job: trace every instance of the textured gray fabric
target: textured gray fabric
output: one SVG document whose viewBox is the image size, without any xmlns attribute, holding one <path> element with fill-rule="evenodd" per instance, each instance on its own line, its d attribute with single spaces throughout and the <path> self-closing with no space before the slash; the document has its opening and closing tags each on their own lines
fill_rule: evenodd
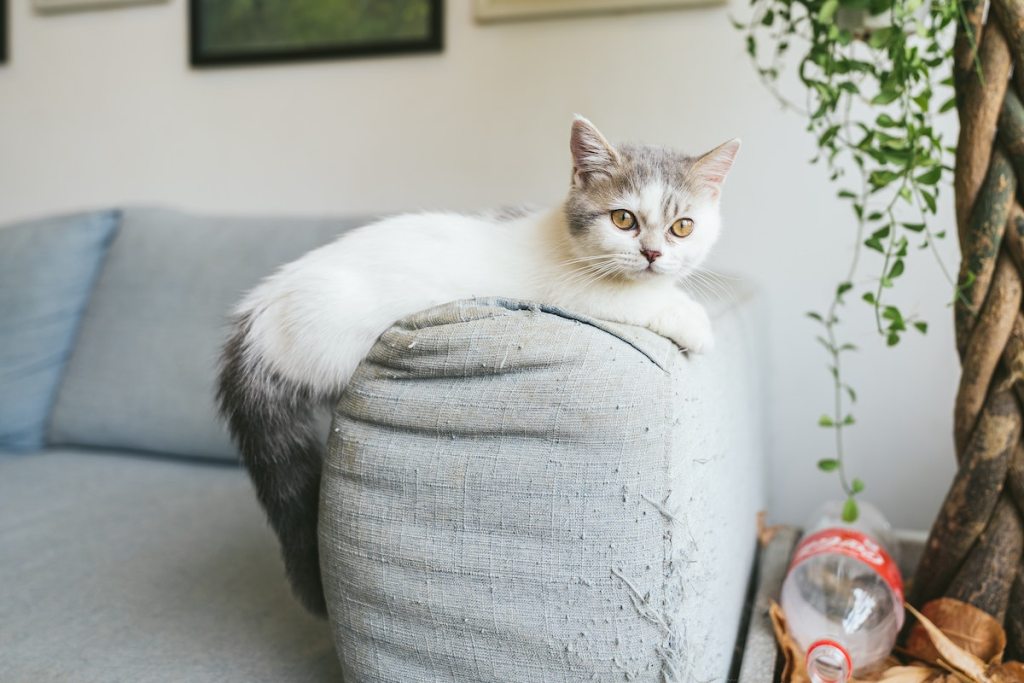
<svg viewBox="0 0 1024 683">
<path fill-rule="evenodd" d="M 7 683 L 167 683 L 338 682 L 341 677 L 327 624 L 306 614 L 288 592 L 274 538 L 265 525 L 245 475 L 234 467 L 196 461 L 192 463 L 81 451 L 57 450 L 20 456 L 0 456 L 0 679 Z"/>
<path fill-rule="evenodd" d="M 724 680 L 730 663 L 755 546 L 755 515 L 762 502 L 755 344 L 743 301 L 718 308 L 719 352 L 690 360 L 664 339 L 642 329 L 613 325 L 506 300 L 455 302 L 409 317 L 386 332 L 357 372 L 335 412 L 321 501 L 321 559 L 334 637 L 346 677 L 359 681 L 688 681 Z"/>
<path fill-rule="evenodd" d="M 279 265 L 331 240 L 346 229 L 365 222 L 358 219 L 211 218 L 155 209 L 126 209 L 119 236 L 113 244 L 85 318 L 54 409 L 49 436 L 51 443 L 108 447 L 218 458 L 236 457 L 223 424 L 218 421 L 213 400 L 216 360 L 227 329 L 226 317 L 241 295 Z"/>
</svg>

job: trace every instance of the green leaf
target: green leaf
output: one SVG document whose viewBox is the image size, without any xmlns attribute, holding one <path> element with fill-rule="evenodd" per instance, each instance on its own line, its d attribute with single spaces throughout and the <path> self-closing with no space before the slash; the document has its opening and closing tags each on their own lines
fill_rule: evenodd
<svg viewBox="0 0 1024 683">
<path fill-rule="evenodd" d="M 893 119 L 890 115 L 886 113 L 881 113 L 876 119 L 876 124 L 882 127 L 895 127 L 900 125 L 900 123 Z"/>
<path fill-rule="evenodd" d="M 822 415 L 818 421 L 818 426 L 823 427 L 830 428 L 835 426 L 833 419 L 827 415 Z"/>
<path fill-rule="evenodd" d="M 826 0 L 819 11 L 818 18 L 821 23 L 826 24 L 831 22 L 839 6 L 839 0 Z"/>
<path fill-rule="evenodd" d="M 884 187 L 899 177 L 898 173 L 886 170 L 877 170 L 870 174 L 868 179 L 872 186 L 877 189 Z"/>
<path fill-rule="evenodd" d="M 838 285 L 836 294 L 837 298 L 841 298 L 844 294 L 853 288 L 853 284 L 848 281 L 841 283 Z"/>
<path fill-rule="evenodd" d="M 916 177 L 916 181 L 922 184 L 929 185 L 935 185 L 940 180 L 942 173 L 942 167 L 936 167 L 928 171 L 921 174 Z"/>
<path fill-rule="evenodd" d="M 885 105 L 890 103 L 897 99 L 900 93 L 895 90 L 883 90 L 871 100 L 871 104 L 878 105 Z"/>
<path fill-rule="evenodd" d="M 901 259 L 897 259 L 893 264 L 889 272 L 887 277 L 890 279 L 894 279 L 898 277 L 903 273 L 905 268 L 904 261 Z"/>
<path fill-rule="evenodd" d="M 856 502 L 852 496 L 845 501 L 842 510 L 842 518 L 844 522 L 851 523 L 855 522 L 859 516 L 859 510 Z"/>
<path fill-rule="evenodd" d="M 935 214 L 937 207 L 935 196 L 930 193 L 926 191 L 922 190 L 921 193 L 922 198 L 925 202 L 931 212 Z"/>
<path fill-rule="evenodd" d="M 926 228 L 926 224 L 922 223 L 902 223 L 902 226 L 906 229 L 915 232 L 922 232 Z"/>
<path fill-rule="evenodd" d="M 805 313 L 806 317 L 810 318 L 819 322 L 823 323 L 824 321 L 823 317 L 818 313 L 812 311 Z"/>
<path fill-rule="evenodd" d="M 865 292 L 862 297 L 864 301 L 871 305 L 875 305 L 876 301 L 874 294 L 871 292 Z"/>
<path fill-rule="evenodd" d="M 854 389 L 848 385 L 845 388 L 851 401 L 851 402 L 855 403 L 857 400 L 857 395 Z"/>
<path fill-rule="evenodd" d="M 856 494 L 862 492 L 866 488 L 862 480 L 858 478 L 854 478 L 851 483 L 851 489 L 855 495 Z"/>
<path fill-rule="evenodd" d="M 939 109 L 939 113 L 944 113 L 956 107 L 956 101 L 955 97 L 951 97 L 941 105 Z"/>
<path fill-rule="evenodd" d="M 873 48 L 878 49 L 883 47 L 887 44 L 897 31 L 896 27 L 885 27 L 872 32 L 868 40 L 868 44 Z"/>
<path fill-rule="evenodd" d="M 824 472 L 831 472 L 836 470 L 839 466 L 839 461 L 835 459 L 828 458 L 819 460 L 817 464 L 818 469 Z"/>
<path fill-rule="evenodd" d="M 898 344 L 900 340 L 898 333 L 894 331 L 890 331 L 887 336 L 886 341 L 888 346 L 892 347 Z"/>
<path fill-rule="evenodd" d="M 914 327 L 921 333 L 926 335 L 928 328 L 928 323 L 923 321 L 913 322 Z"/>
</svg>

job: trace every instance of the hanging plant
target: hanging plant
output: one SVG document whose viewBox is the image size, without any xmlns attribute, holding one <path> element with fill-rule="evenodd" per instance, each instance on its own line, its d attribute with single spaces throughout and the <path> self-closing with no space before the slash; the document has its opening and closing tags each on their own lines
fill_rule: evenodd
<svg viewBox="0 0 1024 683">
<path fill-rule="evenodd" d="M 745 33 L 747 49 L 761 79 L 784 107 L 804 114 L 809 132 L 815 136 L 818 152 L 811 163 L 822 163 L 837 186 L 837 197 L 850 206 L 856 239 L 848 267 L 842 274 L 825 309 L 807 313 L 819 326 L 818 340 L 828 354 L 828 369 L 834 388 L 831 405 L 817 423 L 835 433 L 834 455 L 818 460 L 818 469 L 837 474 L 846 502 L 842 514 L 848 522 L 858 518 L 857 495 L 864 490 L 864 482 L 848 473 L 843 440 L 844 429 L 855 424 L 851 408 L 858 396 L 844 374 L 843 359 L 857 348 L 840 336 L 840 313 L 854 296 L 872 309 L 878 333 L 888 346 L 895 346 L 910 328 L 926 334 L 927 323 L 901 308 L 895 284 L 905 275 L 912 250 L 929 250 L 957 296 L 958 291 L 935 246 L 946 232 L 931 229 L 943 181 L 951 171 L 951 150 L 933 124 L 936 115 L 956 107 L 947 74 L 952 52 L 952 29 L 964 11 L 957 0 L 831 0 L 751 0 L 752 14 L 748 23 L 733 21 Z M 804 89 L 800 105 L 784 94 L 780 79 L 787 71 L 791 65 Z"/>
</svg>

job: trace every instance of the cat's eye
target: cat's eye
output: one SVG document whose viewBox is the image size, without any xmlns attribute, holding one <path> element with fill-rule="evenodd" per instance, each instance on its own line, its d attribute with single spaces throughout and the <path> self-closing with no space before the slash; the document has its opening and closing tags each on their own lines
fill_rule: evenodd
<svg viewBox="0 0 1024 683">
<path fill-rule="evenodd" d="M 629 211 L 619 209 L 621 210 L 613 210 L 610 215 L 613 224 L 618 228 L 624 230 L 628 230 L 637 227 L 637 221 L 634 215 Z"/>
<path fill-rule="evenodd" d="M 684 238 L 688 236 L 693 232 L 694 226 L 694 220 L 687 218 L 680 218 L 671 225 L 670 230 L 675 237 Z"/>
</svg>

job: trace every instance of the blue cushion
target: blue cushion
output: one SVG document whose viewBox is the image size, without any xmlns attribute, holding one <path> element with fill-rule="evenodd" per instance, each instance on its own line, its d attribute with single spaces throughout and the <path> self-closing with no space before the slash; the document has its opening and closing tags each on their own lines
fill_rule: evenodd
<svg viewBox="0 0 1024 683">
<path fill-rule="evenodd" d="M 116 211 L 73 215 L 21 223 L 0 228 L 0 449 L 15 450 L 35 449 L 43 444 L 47 419 L 85 307 L 108 248 L 117 231 L 119 216 Z"/>
<path fill-rule="evenodd" d="M 228 331 L 228 314 L 244 293 L 278 266 L 334 239 L 340 233 L 365 221 L 356 219 L 210 217 L 160 209 L 130 208 L 123 212 L 120 228 L 87 311 L 51 416 L 48 443 L 122 449 L 230 460 L 238 457 L 213 403 L 219 353 Z"/>
</svg>

